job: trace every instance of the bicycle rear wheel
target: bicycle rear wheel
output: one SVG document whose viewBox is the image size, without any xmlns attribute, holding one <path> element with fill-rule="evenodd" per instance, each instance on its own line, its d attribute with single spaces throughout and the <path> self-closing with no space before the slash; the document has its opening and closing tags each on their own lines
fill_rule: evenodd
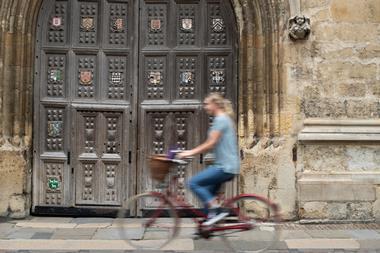
<svg viewBox="0 0 380 253">
<path fill-rule="evenodd" d="M 176 236 L 179 222 L 176 212 L 172 204 L 163 194 L 156 192 L 150 192 L 134 196 L 127 201 L 125 207 L 119 210 L 118 215 L 117 225 L 120 237 L 128 242 L 134 249 L 149 250 L 155 250 L 163 248 L 165 246 Z M 130 218 L 133 211 L 135 211 L 136 219 Z"/>
<path fill-rule="evenodd" d="M 280 219 L 280 215 L 278 207 L 265 198 L 255 195 L 240 195 L 224 203 L 223 208 L 230 212 L 230 216 L 225 218 L 223 222 L 226 226 L 238 226 L 242 225 L 246 229 L 236 229 L 227 230 L 223 238 L 225 242 L 230 248 L 236 252 L 260 252 L 269 249 L 278 241 L 280 234 L 280 229 L 279 225 Z"/>
</svg>

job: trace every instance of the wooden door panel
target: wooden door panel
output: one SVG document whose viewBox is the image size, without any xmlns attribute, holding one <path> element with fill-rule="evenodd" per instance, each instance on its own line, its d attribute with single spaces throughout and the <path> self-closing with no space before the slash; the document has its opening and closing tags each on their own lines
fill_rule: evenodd
<svg viewBox="0 0 380 253">
<path fill-rule="evenodd" d="M 168 59 L 167 55 L 158 54 L 149 54 L 147 53 L 142 55 L 142 67 L 140 70 L 140 83 L 139 83 L 141 98 L 141 103 L 151 103 L 147 101 L 149 100 L 155 103 L 159 103 L 163 104 L 167 103 L 170 99 L 170 85 L 169 87 L 170 76 L 168 68 Z"/>
<path fill-rule="evenodd" d="M 70 144 L 70 138 L 68 138 L 70 129 L 69 116 L 69 111 L 67 107 L 63 105 L 55 105 L 46 104 L 41 105 L 39 115 L 43 115 L 40 120 L 40 125 L 41 129 L 40 134 L 41 138 L 39 141 L 41 153 L 38 163 L 41 169 L 37 174 L 38 178 L 38 198 L 41 206 L 52 206 L 67 205 L 70 199 L 69 191 L 70 179 L 70 173 L 68 147 Z"/>
<path fill-rule="evenodd" d="M 130 64 L 129 55 L 124 56 L 116 55 L 106 55 L 105 63 L 106 69 L 104 70 L 102 83 L 105 84 L 102 90 L 102 100 L 107 100 L 111 102 L 125 101 L 130 102 L 131 84 L 132 84 L 129 66 Z"/>
<path fill-rule="evenodd" d="M 201 4 L 197 1 L 188 1 L 181 4 L 175 4 L 176 12 L 176 24 L 173 31 L 176 36 L 176 46 L 179 47 L 189 49 L 187 48 L 198 47 L 198 49 L 201 45 L 201 36 L 200 36 L 202 20 L 200 16 L 201 16 Z"/>
<path fill-rule="evenodd" d="M 142 116 L 141 125 L 145 127 L 141 130 L 145 133 L 140 135 L 141 150 L 140 155 L 141 159 L 139 165 L 139 192 L 155 190 L 158 182 L 152 181 L 148 165 L 148 159 L 150 155 L 157 154 L 165 154 L 171 149 L 189 149 L 199 142 L 201 123 L 198 119 L 199 117 L 198 112 L 199 108 L 195 106 L 181 107 L 170 106 L 170 107 L 152 106 L 142 107 Z M 181 196 L 187 199 L 193 199 L 186 189 L 185 183 L 189 177 L 199 166 L 198 161 L 196 159 L 186 166 L 179 166 L 172 172 L 177 174 L 181 183 L 175 191 Z"/>
<path fill-rule="evenodd" d="M 169 1 L 162 1 L 156 2 L 142 0 L 144 1 L 140 1 L 142 12 L 140 12 L 140 28 L 141 34 L 140 38 L 142 47 L 145 48 L 160 49 L 168 47 L 168 31 L 169 33 L 168 27 L 170 26 L 168 13 L 170 8 Z"/>
<path fill-rule="evenodd" d="M 235 69 L 233 68 L 234 50 L 232 43 L 231 14 L 230 10 L 224 11 L 225 6 L 219 1 L 210 0 L 198 1 L 166 0 L 157 2 L 146 0 L 141 4 L 140 15 L 140 32 L 145 36 L 140 37 L 140 52 L 139 115 L 144 133 L 140 138 L 139 185 L 138 192 L 155 189 L 155 184 L 148 175 L 146 158 L 150 155 L 156 153 L 166 153 L 171 145 L 181 149 L 190 149 L 205 140 L 208 123 L 207 117 L 202 111 L 202 101 L 208 92 L 218 92 L 235 101 L 236 90 Z M 177 172 L 183 184 L 203 167 L 198 156 L 193 162 L 185 168 L 179 168 Z M 182 196 L 188 198 L 195 206 L 197 202 L 185 187 L 174 189 Z"/>
<path fill-rule="evenodd" d="M 123 161 L 125 154 L 123 144 L 123 129 L 124 121 L 122 112 L 96 111 L 87 111 L 77 110 L 76 117 L 77 126 L 75 127 L 76 131 L 77 148 L 75 154 L 78 162 L 75 166 L 76 170 L 76 204 L 107 205 L 120 205 L 123 194 L 122 185 L 124 175 L 123 171 L 124 165 Z"/>
<path fill-rule="evenodd" d="M 99 43 L 99 33 L 102 21 L 101 19 L 101 15 L 99 15 L 99 9 L 101 9 L 100 5 L 104 1 L 71 1 L 74 6 L 72 16 L 73 14 L 72 33 L 75 47 L 84 47 L 88 48 L 93 47 L 97 47 Z"/>
<path fill-rule="evenodd" d="M 174 60 L 176 67 L 174 87 L 173 86 L 174 96 L 174 102 L 181 103 L 179 102 L 192 103 L 201 103 L 203 93 L 201 89 L 202 89 L 201 82 L 202 71 L 201 64 L 202 60 L 199 54 L 186 54 L 177 54 Z"/>
<path fill-rule="evenodd" d="M 40 94 L 41 98 L 46 99 L 56 99 L 56 100 L 60 99 L 64 100 L 67 99 L 68 88 L 66 75 L 67 71 L 67 57 L 66 53 L 48 52 L 43 55 L 44 67 L 43 73 L 47 73 L 41 76 L 41 80 L 43 85 L 40 90 Z"/>
<path fill-rule="evenodd" d="M 104 10 L 105 24 L 103 32 L 104 38 L 106 40 L 105 45 L 108 48 L 131 48 L 129 37 L 133 34 L 133 11 L 128 1 L 119 2 L 111 1 L 106 1 Z"/>
</svg>

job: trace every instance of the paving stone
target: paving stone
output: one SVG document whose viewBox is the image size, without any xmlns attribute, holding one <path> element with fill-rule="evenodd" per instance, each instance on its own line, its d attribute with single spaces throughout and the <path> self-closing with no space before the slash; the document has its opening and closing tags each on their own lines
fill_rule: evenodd
<svg viewBox="0 0 380 253">
<path fill-rule="evenodd" d="M 16 227 L 27 228 L 74 228 L 76 225 L 77 224 L 67 223 L 47 222 L 27 221 L 25 222 L 18 222 L 16 225 Z"/>
<path fill-rule="evenodd" d="M 111 224 L 113 223 L 115 219 L 111 218 L 74 218 L 71 222 L 71 223 L 82 224 L 95 223 L 99 224 L 106 223 Z"/>
<path fill-rule="evenodd" d="M 46 232 L 37 232 L 30 238 L 33 239 L 50 239 L 52 237 L 53 233 L 51 232 L 52 233 Z"/>
<path fill-rule="evenodd" d="M 19 229 L 19 228 L 14 230 L 5 237 L 8 239 L 30 239 L 37 233 L 53 233 L 54 231 L 54 229 L 39 229 L 27 228 Z"/>
<path fill-rule="evenodd" d="M 93 236 L 97 229 L 98 228 L 79 228 L 69 229 L 61 228 L 55 230 L 54 235 L 71 235 L 72 237 L 79 236 Z"/>
<path fill-rule="evenodd" d="M 304 231 L 308 234 L 313 238 L 326 238 L 343 239 L 348 239 L 353 237 L 346 231 L 342 230 L 306 230 L 308 231 Z M 295 237 L 295 238 L 300 239 L 302 238 L 299 238 Z"/>
<path fill-rule="evenodd" d="M 194 237 L 195 233 L 196 233 L 197 229 L 193 228 L 185 228 L 181 227 L 178 235 L 176 236 L 179 238 L 190 238 Z"/>
<path fill-rule="evenodd" d="M 285 241 L 278 241 L 274 243 L 268 250 L 287 250 L 288 248 L 287 243 L 286 245 Z"/>
<path fill-rule="evenodd" d="M 72 240 L 89 240 L 93 238 L 93 235 L 75 235 L 75 236 L 67 234 L 63 234 L 57 235 L 53 234 L 51 238 L 51 239 L 55 239 Z"/>
<path fill-rule="evenodd" d="M 42 217 L 34 216 L 30 216 L 26 219 L 24 219 L 24 221 L 35 222 L 40 222 L 57 223 L 69 223 L 75 218 L 69 217 Z"/>
<path fill-rule="evenodd" d="M 354 237 L 354 238 L 363 240 L 367 240 L 376 239 L 380 240 L 380 234 L 378 232 L 371 230 L 348 230 L 347 233 L 348 233 Z"/>
<path fill-rule="evenodd" d="M 125 229 L 123 233 L 118 229 L 98 229 L 95 233 L 93 237 L 93 239 L 107 239 L 111 240 L 130 239 L 142 239 L 143 237 L 143 229 Z"/>
<path fill-rule="evenodd" d="M 62 251 L 69 251 L 81 249 L 96 250 L 118 250 L 133 249 L 123 240 L 54 240 L 51 239 L 47 240 L 0 240 L 0 249 L 7 250 L 45 250 L 56 251 L 56 249 L 60 249 Z"/>
<path fill-rule="evenodd" d="M 371 249 L 371 250 L 375 249 L 380 251 L 380 240 L 376 239 L 374 240 L 362 240 L 358 241 L 360 242 L 360 248 L 363 249 Z"/>
<path fill-rule="evenodd" d="M 9 223 L 0 223 L 0 239 L 6 238 L 6 236 L 14 230 L 15 230 L 15 224 Z"/>
<path fill-rule="evenodd" d="M 358 241 L 351 239 L 287 239 L 289 240 L 285 240 L 289 249 L 342 249 L 359 249 L 360 245 Z"/>
<path fill-rule="evenodd" d="M 213 250 L 218 251 L 222 251 L 229 250 L 228 245 L 225 244 L 221 239 L 217 238 L 213 238 L 209 240 L 203 239 L 194 240 L 194 250 L 205 250 L 205 251 L 209 250 L 209 251 Z"/>
<path fill-rule="evenodd" d="M 298 239 L 302 239 L 311 238 L 311 234 L 310 236 L 306 231 L 294 230 L 282 230 L 280 236 L 280 240 L 296 238 Z"/>
</svg>

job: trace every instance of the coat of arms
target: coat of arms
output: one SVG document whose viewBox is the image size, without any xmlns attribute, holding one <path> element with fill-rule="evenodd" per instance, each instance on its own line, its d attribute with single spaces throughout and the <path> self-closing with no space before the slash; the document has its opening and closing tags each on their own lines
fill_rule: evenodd
<svg viewBox="0 0 380 253">
<path fill-rule="evenodd" d="M 225 26 L 224 24 L 224 20 L 221 18 L 213 18 L 212 21 L 212 29 L 214 32 L 218 32 L 218 33 L 223 31 Z"/>
<path fill-rule="evenodd" d="M 153 85 L 157 85 L 161 83 L 161 77 L 162 79 L 161 72 L 154 71 L 150 71 L 148 77 L 149 83 Z"/>
<path fill-rule="evenodd" d="M 93 75 L 92 71 L 88 70 L 82 70 L 84 71 L 80 71 L 80 77 L 79 75 L 80 80 L 80 84 L 83 85 L 91 85 L 93 81 Z"/>
<path fill-rule="evenodd" d="M 154 19 L 150 20 L 150 29 L 153 31 L 157 31 L 161 30 L 161 20 L 159 19 Z"/>
<path fill-rule="evenodd" d="M 181 21 L 181 30 L 188 32 L 192 31 L 193 25 L 193 20 L 190 18 L 183 18 Z"/>
<path fill-rule="evenodd" d="M 63 122 L 61 121 L 48 121 L 47 129 L 47 133 L 49 137 L 56 138 L 62 136 L 63 124 Z"/>
<path fill-rule="evenodd" d="M 188 85 L 193 83 L 194 77 L 194 73 L 190 71 L 183 71 L 185 72 L 181 72 L 180 77 L 180 81 L 182 85 Z"/>
<path fill-rule="evenodd" d="M 60 83 L 62 80 L 62 70 L 60 69 L 50 69 L 49 72 L 49 82 L 52 83 Z"/>
<path fill-rule="evenodd" d="M 225 80 L 225 73 L 223 69 L 213 69 L 215 70 L 211 70 L 211 77 L 213 82 L 217 84 L 223 83 Z"/>
<path fill-rule="evenodd" d="M 81 22 L 81 28 L 82 30 L 87 32 L 92 31 L 94 30 L 95 26 L 95 22 L 93 17 L 82 17 Z"/>
<path fill-rule="evenodd" d="M 121 84 L 122 80 L 122 73 L 120 72 L 111 72 L 111 83 L 115 85 Z"/>
<path fill-rule="evenodd" d="M 55 15 L 52 19 L 51 24 L 53 28 L 57 29 L 61 28 L 62 24 L 62 17 L 56 16 Z"/>
<path fill-rule="evenodd" d="M 114 32 L 123 32 L 124 30 L 124 22 L 123 18 L 117 17 L 118 18 L 113 18 L 112 21 L 111 30 Z"/>
</svg>

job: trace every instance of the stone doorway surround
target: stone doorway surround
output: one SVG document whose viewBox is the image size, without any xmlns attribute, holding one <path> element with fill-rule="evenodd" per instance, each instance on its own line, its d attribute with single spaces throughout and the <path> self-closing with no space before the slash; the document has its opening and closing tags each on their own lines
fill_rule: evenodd
<svg viewBox="0 0 380 253">
<path fill-rule="evenodd" d="M 1 22 L 0 45 L 0 97 L 1 101 L 0 114 L 0 183 L 2 191 L 0 202 L 0 216 L 23 217 L 29 213 L 31 202 L 32 148 L 33 124 L 33 84 L 35 76 L 34 69 L 34 55 L 37 18 L 43 0 L 12 0 L 0 2 L 0 18 Z M 284 44 L 292 43 L 285 39 L 287 19 L 300 11 L 300 0 L 231 0 L 236 14 L 239 32 L 239 88 L 238 101 L 239 133 L 242 150 L 255 144 L 257 139 L 264 137 L 284 137 L 287 144 L 280 144 L 289 149 L 295 142 L 295 138 L 288 138 L 293 128 L 293 120 L 292 113 L 295 109 L 294 97 L 285 96 L 284 74 L 278 66 L 282 66 L 282 52 Z M 289 173 L 282 178 L 276 178 L 281 182 L 286 182 L 286 186 L 274 191 L 280 194 L 274 199 L 280 199 L 285 195 L 295 196 L 294 171 L 293 165 L 288 158 Z M 284 200 L 287 212 L 294 213 L 295 203 L 295 197 Z M 243 175 L 241 191 L 255 190 L 246 183 L 251 179 Z M 249 153 L 242 166 L 249 167 Z"/>
</svg>

